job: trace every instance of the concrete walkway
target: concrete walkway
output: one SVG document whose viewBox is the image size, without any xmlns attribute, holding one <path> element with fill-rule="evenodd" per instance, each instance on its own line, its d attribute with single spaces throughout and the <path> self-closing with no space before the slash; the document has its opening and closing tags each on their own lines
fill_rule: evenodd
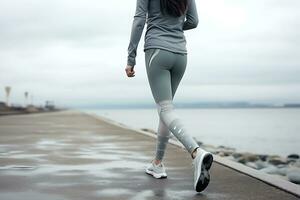
<svg viewBox="0 0 300 200">
<path fill-rule="evenodd" d="M 214 163 L 211 170 L 211 182 L 205 191 L 197 194 L 193 189 L 193 174 L 190 155 L 184 150 L 173 145 L 168 146 L 165 163 L 169 178 L 158 180 L 144 173 L 144 168 L 152 159 L 155 146 L 155 138 L 143 135 L 132 130 L 122 128 L 97 119 L 89 115 L 77 112 L 64 111 L 52 113 L 11 116 L 0 117 L 0 200 L 55 200 L 70 199 L 75 200 L 124 199 L 141 200 L 145 199 L 154 200 L 163 199 L 174 200 L 178 199 L 227 200 L 258 200 L 262 199 L 283 200 L 295 200 L 299 198 L 256 179 L 221 165 Z"/>
</svg>

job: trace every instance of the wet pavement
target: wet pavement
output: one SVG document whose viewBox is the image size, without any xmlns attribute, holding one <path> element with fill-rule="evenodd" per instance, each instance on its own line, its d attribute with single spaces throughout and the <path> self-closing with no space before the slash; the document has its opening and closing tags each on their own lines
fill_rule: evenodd
<svg viewBox="0 0 300 200">
<path fill-rule="evenodd" d="M 155 146 L 155 138 L 150 137 L 134 131 L 116 126 L 82 113 L 70 111 L 61 112 L 0 117 L 0 200 L 66 200 L 70 199 L 75 200 L 123 199 L 140 200 L 146 199 L 153 200 L 159 199 L 174 200 L 178 199 L 227 200 L 250 200 L 271 199 L 275 200 L 298 199 L 297 197 L 276 188 L 256 179 L 218 164 L 214 163 L 211 170 L 211 182 L 203 193 L 196 193 L 193 189 L 193 173 L 190 155 L 184 150 L 170 144 L 167 150 L 165 164 L 168 175 L 168 179 L 155 179 L 145 173 L 144 168 L 152 159 Z"/>
</svg>

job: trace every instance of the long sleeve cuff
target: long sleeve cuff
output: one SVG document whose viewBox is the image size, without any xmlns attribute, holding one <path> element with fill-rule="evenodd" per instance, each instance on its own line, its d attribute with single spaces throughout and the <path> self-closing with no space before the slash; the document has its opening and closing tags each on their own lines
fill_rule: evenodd
<svg viewBox="0 0 300 200">
<path fill-rule="evenodd" d="M 128 56 L 127 63 L 127 65 L 129 65 L 133 67 L 137 64 L 136 63 L 135 58 L 132 58 Z"/>
</svg>

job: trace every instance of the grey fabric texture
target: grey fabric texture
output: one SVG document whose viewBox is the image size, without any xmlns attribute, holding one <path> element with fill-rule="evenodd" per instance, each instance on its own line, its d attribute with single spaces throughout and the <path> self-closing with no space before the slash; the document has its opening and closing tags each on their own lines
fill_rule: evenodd
<svg viewBox="0 0 300 200">
<path fill-rule="evenodd" d="M 184 33 L 185 30 L 189 30 L 197 27 L 198 23 L 198 15 L 196 7 L 195 0 L 188 0 L 188 8 L 185 13 L 185 14 L 179 17 L 174 17 L 167 14 L 163 15 L 160 9 L 160 0 L 137 0 L 136 4 L 136 8 L 132 25 L 131 32 L 130 41 L 128 49 L 127 65 L 134 66 L 136 65 L 137 48 L 145 25 L 147 22 L 147 27 L 145 35 L 144 46 L 144 51 L 148 49 L 154 48 L 158 48 L 168 50 L 174 52 L 187 54 L 186 43 L 186 39 Z"/>
<path fill-rule="evenodd" d="M 176 53 L 161 49 L 149 49 L 145 51 L 145 59 L 147 75 L 152 94 L 157 106 L 157 109 L 159 117 L 158 135 L 157 139 L 156 152 L 156 159 L 161 160 L 163 159 L 166 147 L 171 133 L 183 144 L 190 154 L 194 150 L 199 146 L 195 140 L 193 139 L 180 118 L 174 110 L 173 99 L 180 82 L 185 72 L 187 61 L 187 55 L 183 53 Z"/>
</svg>

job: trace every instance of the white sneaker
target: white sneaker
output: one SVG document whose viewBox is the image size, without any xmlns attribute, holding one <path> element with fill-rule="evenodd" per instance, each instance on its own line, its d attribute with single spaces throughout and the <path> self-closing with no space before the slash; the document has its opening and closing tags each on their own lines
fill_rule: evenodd
<svg viewBox="0 0 300 200">
<path fill-rule="evenodd" d="M 155 178 L 159 179 L 160 178 L 166 178 L 167 176 L 164 165 L 163 164 L 163 163 L 158 164 L 160 165 L 156 165 L 152 162 L 146 167 L 145 172 L 150 175 L 151 175 Z"/>
<path fill-rule="evenodd" d="M 200 148 L 197 148 L 197 152 L 196 156 L 193 161 L 194 171 L 194 188 L 197 192 L 201 192 L 202 191 L 208 186 L 210 179 L 209 169 L 210 169 L 213 162 L 213 156 L 211 153 L 204 150 Z"/>
</svg>

